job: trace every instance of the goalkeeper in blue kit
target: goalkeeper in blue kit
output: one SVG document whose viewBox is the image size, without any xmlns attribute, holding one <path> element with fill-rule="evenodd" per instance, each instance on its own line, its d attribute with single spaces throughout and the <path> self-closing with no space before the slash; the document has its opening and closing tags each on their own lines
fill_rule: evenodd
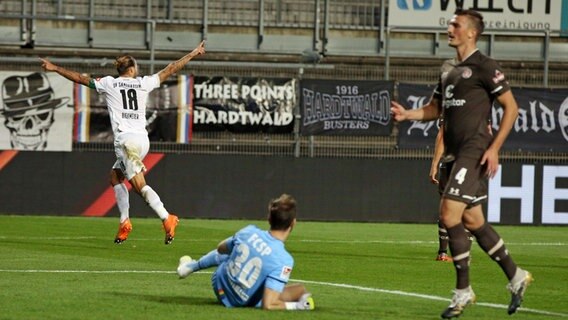
<svg viewBox="0 0 568 320">
<path fill-rule="evenodd" d="M 196 261 L 187 256 L 181 257 L 177 272 L 180 278 L 184 278 L 194 272 L 214 266 L 218 266 L 211 279 L 213 290 L 220 303 L 227 307 L 260 307 L 267 310 L 314 310 L 314 300 L 302 284 L 287 284 L 293 268 L 294 261 L 292 257 L 286 250 L 284 244 L 296 223 L 296 202 L 294 198 L 284 193 L 279 198 L 271 200 L 268 207 L 269 214 L 268 219 L 270 230 L 262 230 L 253 225 L 249 225 L 223 241 L 213 250 Z"/>
</svg>

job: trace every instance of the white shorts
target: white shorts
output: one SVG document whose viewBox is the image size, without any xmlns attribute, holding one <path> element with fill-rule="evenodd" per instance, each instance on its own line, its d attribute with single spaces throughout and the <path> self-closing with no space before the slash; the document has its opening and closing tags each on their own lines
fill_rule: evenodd
<svg viewBox="0 0 568 320">
<path fill-rule="evenodd" d="M 149 139 L 146 134 L 120 133 L 115 139 L 114 144 L 115 154 L 117 159 L 113 166 L 113 169 L 120 169 L 128 181 L 131 180 L 136 174 L 147 170 L 142 161 L 149 151 Z"/>
</svg>

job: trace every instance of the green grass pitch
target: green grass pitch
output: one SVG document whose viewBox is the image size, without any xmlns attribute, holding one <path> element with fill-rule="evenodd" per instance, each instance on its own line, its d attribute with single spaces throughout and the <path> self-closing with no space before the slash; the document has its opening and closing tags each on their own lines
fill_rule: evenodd
<svg viewBox="0 0 568 320">
<path fill-rule="evenodd" d="M 119 222 L 117 218 L 53 217 L 37 216 L 0 216 L 0 319 L 286 319 L 436 319 L 448 304 L 455 281 L 453 264 L 434 261 L 437 248 L 437 228 L 436 224 L 400 224 L 299 222 L 286 245 L 296 260 L 291 282 L 303 282 L 312 293 L 316 304 L 316 311 L 270 312 L 254 309 L 227 309 L 217 303 L 210 286 L 211 268 L 179 281 L 175 272 L 179 257 L 186 254 L 196 258 L 209 251 L 220 241 L 251 222 L 266 229 L 265 221 L 181 219 L 173 245 L 164 246 L 161 225 L 158 219 L 132 217 L 134 230 L 125 244 L 117 245 L 112 242 Z M 568 317 L 568 227 L 495 226 L 517 263 L 533 273 L 535 281 L 528 289 L 522 308 L 510 318 L 505 310 L 510 298 L 505 288 L 507 281 L 499 267 L 474 243 L 472 251 L 471 281 L 479 302 L 467 308 L 461 319 L 562 319 Z"/>
</svg>

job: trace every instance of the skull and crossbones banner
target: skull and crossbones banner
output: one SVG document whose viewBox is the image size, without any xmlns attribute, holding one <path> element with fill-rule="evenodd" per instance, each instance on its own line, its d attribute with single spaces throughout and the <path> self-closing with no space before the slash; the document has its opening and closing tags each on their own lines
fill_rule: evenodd
<svg viewBox="0 0 568 320">
<path fill-rule="evenodd" d="M 54 151 L 72 151 L 73 112 L 72 105 L 73 84 L 68 80 L 54 73 L 28 72 L 0 72 L 0 150 Z"/>
</svg>

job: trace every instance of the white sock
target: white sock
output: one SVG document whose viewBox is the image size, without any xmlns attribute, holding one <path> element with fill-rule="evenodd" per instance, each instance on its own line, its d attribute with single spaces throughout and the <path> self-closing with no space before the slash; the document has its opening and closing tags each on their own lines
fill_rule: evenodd
<svg viewBox="0 0 568 320">
<path fill-rule="evenodd" d="M 525 278 L 526 274 L 526 272 L 522 269 L 518 267 L 513 278 L 510 282 L 513 283 L 517 283 L 521 281 Z"/>
<path fill-rule="evenodd" d="M 166 210 L 157 193 L 149 186 L 145 185 L 141 190 L 142 196 L 148 204 L 156 213 L 162 220 L 166 220 L 169 215 L 168 211 Z"/>
<path fill-rule="evenodd" d="M 456 289 L 454 290 L 458 293 L 467 293 L 471 291 L 472 291 L 472 290 L 471 286 L 468 286 L 468 287 L 461 289 Z"/>
<path fill-rule="evenodd" d="M 127 187 L 122 183 L 118 184 L 113 187 L 117 204 L 120 214 L 120 223 L 122 223 L 128 219 L 129 217 L 129 195 Z"/>
</svg>

